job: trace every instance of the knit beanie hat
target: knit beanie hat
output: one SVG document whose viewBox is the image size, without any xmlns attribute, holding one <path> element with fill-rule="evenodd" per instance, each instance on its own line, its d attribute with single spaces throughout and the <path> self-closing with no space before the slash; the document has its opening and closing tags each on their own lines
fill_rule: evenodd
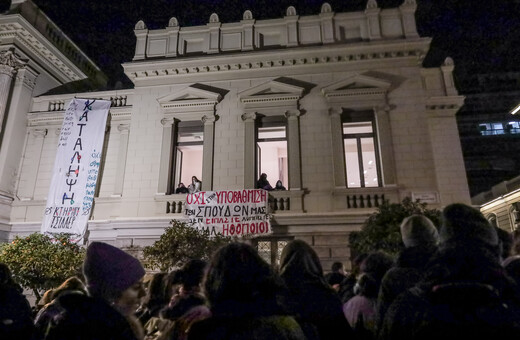
<svg viewBox="0 0 520 340">
<path fill-rule="evenodd" d="M 118 297 L 121 293 L 141 279 L 144 276 L 145 272 L 141 264 L 137 259 L 118 248 L 102 242 L 93 242 L 88 246 L 83 266 L 83 272 L 86 279 L 88 290 L 91 295 L 98 296 L 108 300 Z"/>
<path fill-rule="evenodd" d="M 467 205 L 459 203 L 447 205 L 443 211 L 443 221 L 440 233 L 440 239 L 442 243 L 449 241 L 467 241 L 476 240 L 492 246 L 498 246 L 498 237 L 494 228 L 479 211 Z"/>
<path fill-rule="evenodd" d="M 423 215 L 413 215 L 404 219 L 400 226 L 402 240 L 406 248 L 418 246 L 426 246 L 437 245 L 439 241 L 438 231 L 430 219 Z"/>
</svg>

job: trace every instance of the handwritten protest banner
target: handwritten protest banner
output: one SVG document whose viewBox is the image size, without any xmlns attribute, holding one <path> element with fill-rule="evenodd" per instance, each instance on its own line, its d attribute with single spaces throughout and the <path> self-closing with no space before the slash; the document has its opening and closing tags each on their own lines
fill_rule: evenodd
<svg viewBox="0 0 520 340">
<path fill-rule="evenodd" d="M 257 190 L 217 191 L 207 191 L 199 192 L 187 195 L 184 213 L 184 217 L 188 219 L 188 223 L 194 227 L 207 232 L 211 235 L 219 233 L 225 236 L 229 236 L 264 235 L 272 232 L 268 214 L 267 213 L 267 202 L 268 194 L 266 190 Z"/>
<path fill-rule="evenodd" d="M 73 99 L 68 105 L 60 133 L 57 152 L 44 217 L 41 228 L 41 233 L 66 233 L 74 235 L 78 241 L 84 235 L 91 212 L 97 180 L 98 178 L 105 131 L 105 127 L 110 106 L 110 101 L 100 100 Z"/>
</svg>

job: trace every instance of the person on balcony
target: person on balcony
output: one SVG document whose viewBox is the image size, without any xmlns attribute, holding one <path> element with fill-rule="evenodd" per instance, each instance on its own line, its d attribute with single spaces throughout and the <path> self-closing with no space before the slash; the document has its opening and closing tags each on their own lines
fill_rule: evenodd
<svg viewBox="0 0 520 340">
<path fill-rule="evenodd" d="M 273 189 L 273 187 L 272 187 L 267 179 L 267 174 L 264 173 L 263 172 L 257 182 L 257 189 L 262 189 L 270 191 L 274 190 Z"/>
<path fill-rule="evenodd" d="M 202 183 L 196 176 L 192 176 L 192 183 L 188 186 L 188 190 L 190 194 L 194 193 L 199 192 L 201 191 L 201 187 Z"/>
<path fill-rule="evenodd" d="M 281 180 L 278 180 L 276 183 L 274 190 L 277 191 L 283 191 L 287 189 L 283 186 L 283 185 Z"/>
<path fill-rule="evenodd" d="M 175 194 L 185 194 L 189 193 L 189 189 L 185 187 L 185 185 L 181 182 L 180 184 L 179 182 L 177 189 L 175 190 Z"/>
</svg>

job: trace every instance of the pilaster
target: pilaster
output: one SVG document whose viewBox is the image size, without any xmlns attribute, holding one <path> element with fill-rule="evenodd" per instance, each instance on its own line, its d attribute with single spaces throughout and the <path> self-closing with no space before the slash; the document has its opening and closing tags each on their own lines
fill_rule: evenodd
<svg viewBox="0 0 520 340">
<path fill-rule="evenodd" d="M 206 115 L 202 117 L 202 121 L 204 125 L 203 157 L 202 182 L 202 191 L 208 191 L 213 189 L 213 171 L 214 149 L 214 136 L 216 116 L 214 115 Z"/>
<path fill-rule="evenodd" d="M 116 127 L 120 134 L 119 139 L 119 145 L 117 165 L 116 176 L 114 187 L 114 196 L 122 196 L 126 165 L 129 135 L 130 124 L 120 124 Z"/>
<path fill-rule="evenodd" d="M 160 194 L 170 194 L 172 190 L 170 186 L 170 182 L 172 167 L 171 160 L 172 154 L 173 138 L 173 134 L 174 126 L 175 122 L 173 118 L 168 117 L 161 120 L 161 124 L 163 125 L 163 134 L 161 150 L 161 155 L 159 171 L 159 177 L 157 193 Z"/>
<path fill-rule="evenodd" d="M 256 154 L 256 137 L 255 120 L 257 116 L 255 112 L 246 112 L 240 117 L 244 122 L 245 126 L 244 133 L 245 131 L 244 150 L 244 189 L 252 189 L 256 188 L 254 175 L 255 174 Z"/>
<path fill-rule="evenodd" d="M 289 177 L 289 190 L 301 190 L 302 186 L 301 172 L 301 160 L 300 141 L 299 122 L 300 110 L 288 110 L 285 114 L 287 121 L 287 130 L 288 152 L 289 158 L 288 156 Z"/>
<path fill-rule="evenodd" d="M 334 183 L 336 188 L 346 188 L 345 156 L 344 152 L 343 141 L 343 136 L 341 119 L 342 109 L 341 107 L 333 107 L 329 109 L 329 113 L 331 130 L 332 147 L 332 151 L 334 178 Z"/>
</svg>

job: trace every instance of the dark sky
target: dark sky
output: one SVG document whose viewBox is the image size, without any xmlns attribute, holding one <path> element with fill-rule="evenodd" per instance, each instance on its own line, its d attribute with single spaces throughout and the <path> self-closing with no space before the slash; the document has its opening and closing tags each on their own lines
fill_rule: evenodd
<svg viewBox="0 0 520 340">
<path fill-rule="evenodd" d="M 291 5 L 295 7 L 299 15 L 318 14 L 323 0 L 318 0 L 122 0 L 33 0 L 79 47 L 98 64 L 110 78 L 110 85 L 121 79 L 127 87 L 131 84 L 123 74 L 121 63 L 131 61 L 135 47 L 134 25 L 139 20 L 143 20 L 149 28 L 165 28 L 170 17 L 176 16 L 181 26 L 205 25 L 213 12 L 218 14 L 221 22 L 235 22 L 241 20 L 243 12 L 247 9 L 251 10 L 255 19 L 279 18 L 285 15 L 286 8 Z M 418 6 L 416 17 L 420 35 L 433 37 L 432 49 L 424 62 L 425 67 L 439 66 L 448 54 L 454 59 L 456 66 L 456 77 L 463 77 L 471 73 L 494 71 L 520 71 L 520 4 L 520 0 L 497 0 L 487 1 L 465 0 L 417 0 Z M 362 10 L 366 7 L 366 0 L 328 0 L 334 12 Z M 383 8 L 398 7 L 404 0 L 379 0 L 378 5 Z"/>
</svg>

